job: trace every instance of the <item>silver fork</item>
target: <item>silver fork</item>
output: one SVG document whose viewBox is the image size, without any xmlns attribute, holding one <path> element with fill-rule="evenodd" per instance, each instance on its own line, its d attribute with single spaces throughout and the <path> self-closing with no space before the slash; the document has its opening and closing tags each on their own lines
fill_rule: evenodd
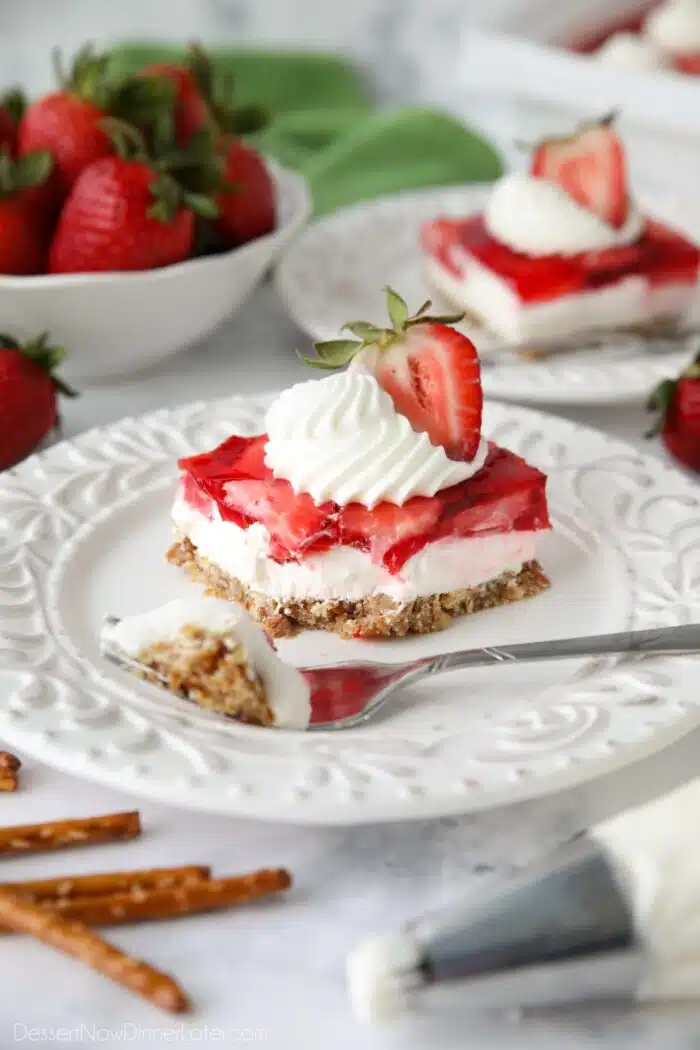
<svg viewBox="0 0 700 1050">
<path fill-rule="evenodd" d="M 340 730 L 356 727 L 368 721 L 384 709 L 399 690 L 424 679 L 454 670 L 507 663 L 527 663 L 624 654 L 645 655 L 688 655 L 700 653 L 700 623 L 666 628 L 588 636 L 459 651 L 400 664 L 369 662 L 353 662 L 301 670 L 311 686 L 311 730 Z M 129 669 L 144 670 L 143 665 L 103 646 L 103 655 L 117 665 Z M 112 617 L 107 622 L 118 622 Z"/>
</svg>

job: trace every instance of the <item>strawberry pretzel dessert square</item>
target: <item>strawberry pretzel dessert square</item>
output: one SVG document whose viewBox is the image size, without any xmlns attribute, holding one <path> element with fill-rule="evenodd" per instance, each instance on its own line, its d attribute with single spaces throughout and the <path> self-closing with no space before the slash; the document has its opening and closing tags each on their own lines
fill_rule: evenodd
<svg viewBox="0 0 700 1050">
<path fill-rule="evenodd" d="M 317 344 L 318 358 L 308 363 L 330 370 L 349 365 L 343 372 L 297 384 L 282 392 L 267 410 L 264 433 L 252 438 L 234 434 L 212 451 L 180 460 L 181 479 L 172 512 L 176 539 L 167 556 L 216 597 L 238 602 L 274 636 L 293 634 L 301 628 L 332 631 L 344 638 L 394 637 L 441 630 L 455 618 L 536 595 L 550 585 L 535 556 L 538 540 L 549 527 L 545 474 L 481 435 L 482 397 L 479 360 L 473 342 L 451 326 L 457 317 L 430 317 L 428 302 L 411 318 L 403 300 L 388 288 L 389 328 L 358 322 L 346 326 L 355 338 Z"/>
<path fill-rule="evenodd" d="M 582 126 L 569 137 L 544 141 L 534 151 L 529 172 L 511 172 L 494 185 L 483 212 L 463 218 L 439 218 L 423 225 L 422 241 L 428 278 L 439 293 L 509 343 L 565 335 L 586 329 L 643 329 L 662 321 L 681 321 L 698 306 L 699 248 L 682 234 L 655 219 L 642 214 L 629 193 L 625 151 L 610 117 L 600 122 Z"/>
</svg>

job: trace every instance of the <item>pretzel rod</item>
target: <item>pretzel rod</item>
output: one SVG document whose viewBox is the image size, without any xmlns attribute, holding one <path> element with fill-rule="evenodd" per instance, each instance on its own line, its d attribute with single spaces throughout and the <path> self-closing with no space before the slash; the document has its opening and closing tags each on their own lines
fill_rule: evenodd
<svg viewBox="0 0 700 1050">
<path fill-rule="evenodd" d="M 36 902 L 55 899 L 61 900 L 69 898 L 98 897 L 121 892 L 136 893 L 145 889 L 162 890 L 210 878 L 210 868 L 206 866 L 192 865 L 171 868 L 138 870 L 62 877 L 18 882 L 0 883 L 0 889 L 4 889 Z"/>
<path fill-rule="evenodd" d="M 18 785 L 18 773 L 21 766 L 20 760 L 14 755 L 5 751 L 0 751 L 0 791 L 12 792 L 16 790 Z"/>
<path fill-rule="evenodd" d="M 89 818 L 74 819 L 30 825 L 0 828 L 0 855 L 25 854 L 58 849 L 67 847 L 88 845 L 111 841 L 121 841 L 137 837 L 141 831 L 139 812 L 134 811 Z"/>
<path fill-rule="evenodd" d="M 190 1007 L 185 993 L 171 977 L 155 969 L 143 961 L 130 957 L 80 923 L 71 922 L 56 914 L 3 889 L 0 893 L 0 922 L 6 927 L 18 933 L 25 933 L 67 955 L 74 957 L 109 979 L 138 994 L 153 1004 L 173 1013 L 186 1012 Z"/>
<path fill-rule="evenodd" d="M 286 889 L 291 885 L 291 876 L 284 869 L 260 870 L 246 875 L 218 879 L 200 880 L 166 889 L 143 889 L 100 897 L 70 897 L 42 901 L 41 908 L 71 920 L 77 920 L 88 926 L 103 926 L 170 918 L 227 908 L 243 904 Z"/>
</svg>

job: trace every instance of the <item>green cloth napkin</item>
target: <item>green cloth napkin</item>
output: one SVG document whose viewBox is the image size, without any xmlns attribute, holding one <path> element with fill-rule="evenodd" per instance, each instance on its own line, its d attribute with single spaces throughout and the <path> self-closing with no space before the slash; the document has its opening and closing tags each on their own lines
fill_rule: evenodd
<svg viewBox="0 0 700 1050">
<path fill-rule="evenodd" d="M 500 157 L 490 145 L 456 119 L 439 111 L 414 108 L 379 113 L 361 75 L 338 57 L 326 54 L 226 49 L 210 49 L 214 66 L 235 77 L 236 99 L 241 104 L 252 102 L 268 107 L 274 118 L 266 130 L 251 137 L 257 147 L 283 164 L 302 172 L 310 183 L 316 215 L 327 213 L 345 205 L 408 189 L 493 180 L 502 172 Z M 152 62 L 175 60 L 183 53 L 177 47 L 135 43 L 116 46 L 111 53 L 117 69 L 130 72 Z"/>
</svg>

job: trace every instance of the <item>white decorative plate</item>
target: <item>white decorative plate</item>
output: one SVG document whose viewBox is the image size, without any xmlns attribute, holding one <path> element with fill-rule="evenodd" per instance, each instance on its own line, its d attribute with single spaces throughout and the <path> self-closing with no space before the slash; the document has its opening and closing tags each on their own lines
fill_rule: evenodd
<svg viewBox="0 0 700 1050">
<path fill-rule="evenodd" d="M 338 338 L 341 326 L 350 320 L 382 321 L 386 314 L 383 286 L 390 284 L 414 307 L 436 294 L 424 277 L 419 237 L 421 223 L 438 215 L 462 216 L 483 208 L 489 187 L 475 186 L 431 189 L 353 205 L 315 223 L 300 236 L 280 264 L 276 276 L 277 288 L 289 312 L 304 331 L 317 340 Z M 488 364 L 488 346 L 496 340 L 481 329 L 464 325 L 482 352 L 484 392 L 490 397 L 524 402 L 556 404 L 603 404 L 644 400 L 660 379 L 677 373 L 689 359 L 689 350 L 654 356 L 641 354 L 616 361 L 601 350 L 592 364 L 589 357 L 561 356 L 546 361 Z M 690 210 L 655 199 L 649 211 L 680 225 L 692 225 L 700 235 L 700 217 L 689 222 Z"/>
<path fill-rule="evenodd" d="M 121 422 L 58 445 L 0 477 L 0 737 L 58 768 L 176 805 L 249 816 L 310 823 L 352 823 L 458 814 L 544 794 L 631 762 L 670 743 L 700 721 L 699 663 L 690 658 L 588 661 L 454 673 L 406 692 L 393 714 L 362 729 L 337 733 L 297 733 L 243 726 L 208 713 L 135 680 L 99 659 L 98 631 L 103 615 L 142 611 L 190 586 L 163 558 L 169 542 L 169 509 L 178 456 L 207 448 L 232 431 L 254 433 L 260 428 L 265 398 L 198 404 Z M 361 657 L 390 660 L 489 644 L 687 622 L 700 618 L 700 493 L 690 480 L 605 435 L 525 409 L 490 404 L 486 416 L 486 432 L 547 470 L 555 532 L 542 543 L 541 559 L 554 584 L 550 592 L 526 603 L 466 618 L 441 635 L 390 643 L 346 642 L 324 634 L 308 634 L 282 644 L 283 656 L 302 664 Z"/>
</svg>

